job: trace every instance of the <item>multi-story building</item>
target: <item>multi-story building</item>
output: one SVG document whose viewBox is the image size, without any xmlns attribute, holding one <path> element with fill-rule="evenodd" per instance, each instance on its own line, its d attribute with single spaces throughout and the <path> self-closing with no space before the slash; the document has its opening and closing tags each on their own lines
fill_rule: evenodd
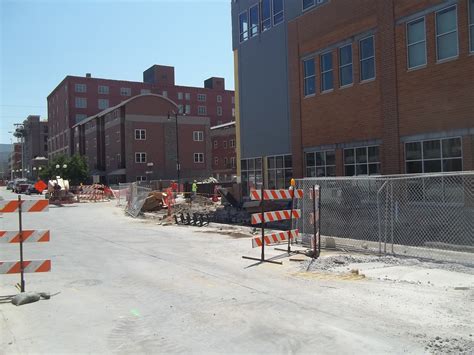
<svg viewBox="0 0 474 355">
<path fill-rule="evenodd" d="M 236 180 L 236 144 L 235 121 L 211 127 L 210 132 L 212 148 L 212 175 L 220 182 L 228 182 Z"/>
<path fill-rule="evenodd" d="M 272 178 L 271 166 L 276 166 L 277 188 L 288 184 L 288 177 L 416 173 L 474 170 L 474 0 L 426 0 L 420 1 L 398 0 L 301 0 L 295 1 L 271 0 L 243 0 L 232 3 L 233 39 L 237 77 L 236 83 L 238 140 L 242 156 L 240 172 L 243 182 L 251 176 L 258 180 L 263 171 L 270 185 Z M 265 157 L 262 165 L 260 155 Z M 270 109 L 261 111 L 261 106 Z"/>
<path fill-rule="evenodd" d="M 15 178 L 23 177 L 24 176 L 22 164 L 22 143 L 18 142 L 14 143 L 13 144 L 13 149 L 11 153 L 9 161 L 10 167 L 10 174 L 12 179 Z"/>
<path fill-rule="evenodd" d="M 42 157 L 46 158 L 48 155 L 48 120 L 40 120 L 40 116 L 36 115 L 30 115 L 24 120 L 22 129 L 23 135 L 23 157 L 24 161 L 23 168 L 30 172 L 31 175 L 33 172 L 33 168 L 36 167 L 35 158 Z"/>
<path fill-rule="evenodd" d="M 110 184 L 126 182 L 153 180 L 178 180 L 177 169 L 179 160 L 180 182 L 211 176 L 211 166 L 210 119 L 207 117 L 176 115 L 179 106 L 171 100 L 156 94 L 141 94 L 133 97 L 86 119 L 73 126 L 74 151 L 86 157 L 91 174 L 97 177 L 99 181 Z"/>
<path fill-rule="evenodd" d="M 174 67 L 157 65 L 153 65 L 143 73 L 143 82 L 136 82 L 95 78 L 89 73 L 85 77 L 71 76 L 66 76 L 47 98 L 49 127 L 50 132 L 49 149 L 50 156 L 61 154 L 74 154 L 73 137 L 71 133 L 71 128 L 85 119 L 132 97 L 140 94 L 155 93 L 169 98 L 177 103 L 181 112 L 194 117 L 208 117 L 213 125 L 234 121 L 234 92 L 225 88 L 225 82 L 224 78 L 213 77 L 205 80 L 203 88 L 176 85 Z"/>
</svg>

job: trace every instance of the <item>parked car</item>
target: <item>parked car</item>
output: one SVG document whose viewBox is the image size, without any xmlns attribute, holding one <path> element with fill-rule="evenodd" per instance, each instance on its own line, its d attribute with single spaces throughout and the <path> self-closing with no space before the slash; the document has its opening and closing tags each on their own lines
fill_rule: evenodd
<svg viewBox="0 0 474 355">
<path fill-rule="evenodd" d="M 18 193 L 25 193 L 29 186 L 27 179 L 16 179 L 14 183 L 13 190 L 13 192 Z"/>
<path fill-rule="evenodd" d="M 35 194 L 40 194 L 41 196 L 42 192 L 38 191 L 35 187 L 34 184 L 30 184 L 27 189 L 25 193 L 28 195 Z"/>
<path fill-rule="evenodd" d="M 9 181 L 8 182 L 6 188 L 8 190 L 13 190 L 14 182 L 13 180 Z"/>
</svg>

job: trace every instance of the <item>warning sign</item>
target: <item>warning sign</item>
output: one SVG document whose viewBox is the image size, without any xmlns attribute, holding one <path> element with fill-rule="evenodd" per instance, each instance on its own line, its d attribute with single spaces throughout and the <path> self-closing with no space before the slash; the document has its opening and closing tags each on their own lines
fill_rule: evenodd
<svg viewBox="0 0 474 355">
<path fill-rule="evenodd" d="M 40 192 L 41 194 L 47 187 L 47 185 L 41 180 L 39 180 L 34 186 L 36 190 Z"/>
</svg>

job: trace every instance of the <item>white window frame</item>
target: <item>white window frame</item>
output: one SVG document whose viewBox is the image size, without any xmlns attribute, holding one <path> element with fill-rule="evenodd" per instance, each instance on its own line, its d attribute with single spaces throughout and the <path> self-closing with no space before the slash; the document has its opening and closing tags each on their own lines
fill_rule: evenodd
<svg viewBox="0 0 474 355">
<path fill-rule="evenodd" d="M 222 96 L 221 95 L 217 95 L 217 98 L 216 99 L 218 103 L 222 103 Z"/>
<path fill-rule="evenodd" d="M 213 145 L 214 149 L 217 149 L 218 147 L 218 140 L 217 139 L 213 141 Z"/>
<path fill-rule="evenodd" d="M 339 87 L 342 88 L 349 87 L 353 85 L 354 81 L 354 77 L 353 60 L 354 60 L 353 55 L 353 46 L 352 42 L 350 43 L 345 45 L 338 48 L 338 57 L 339 77 Z M 351 73 L 352 71 L 351 79 L 352 79 L 350 83 L 342 85 L 341 77 L 342 79 L 341 70 L 342 68 L 349 67 L 347 66 L 351 66 Z M 341 50 L 346 47 L 350 47 L 351 51 L 351 62 L 347 64 L 341 65 Z"/>
<path fill-rule="evenodd" d="M 412 70 L 424 67 L 426 67 L 427 63 L 427 55 L 426 34 L 426 20 L 425 16 L 423 16 L 412 20 L 406 23 L 406 37 L 407 59 L 407 68 L 408 70 Z M 409 56 L 410 46 L 413 46 L 421 43 L 424 42 L 425 56 L 424 64 L 419 65 L 411 67 L 410 66 Z M 424 40 L 409 44 L 409 25 L 416 22 L 420 20 L 421 19 L 423 19 L 424 35 Z"/>
<path fill-rule="evenodd" d="M 102 94 L 105 95 L 109 94 L 110 89 L 109 86 L 105 85 L 98 85 L 98 94 Z"/>
<path fill-rule="evenodd" d="M 78 93 L 86 93 L 87 91 L 87 84 L 76 83 L 75 86 L 75 92 Z M 82 87 L 83 89 L 83 90 L 81 89 Z"/>
<path fill-rule="evenodd" d="M 260 18 L 259 3 L 257 3 L 249 8 L 248 14 L 249 32 L 249 39 L 257 36 L 260 32 Z M 257 23 L 255 24 L 252 23 L 251 20 L 251 12 L 255 7 L 257 10 Z M 253 29 L 256 28 L 256 33 L 253 33 Z M 256 25 L 253 28 L 252 25 Z"/>
<path fill-rule="evenodd" d="M 336 150 L 334 149 L 330 149 L 328 150 L 315 151 L 307 152 L 304 154 L 305 172 L 305 177 L 310 177 L 310 174 L 308 174 L 308 169 L 313 169 L 314 167 L 315 171 L 319 168 L 324 169 L 324 177 L 332 176 L 333 175 L 328 175 L 327 170 L 328 172 L 328 168 L 334 168 L 334 173 L 336 173 Z M 324 154 L 324 164 L 320 165 L 317 164 L 316 153 Z M 327 156 L 328 152 L 334 154 L 334 160 L 335 158 L 334 164 L 327 164 Z M 314 165 L 308 165 L 307 162 L 307 155 L 309 154 L 314 154 Z M 318 177 L 316 173 L 314 177 Z"/>
<path fill-rule="evenodd" d="M 232 108 L 232 117 L 235 117 L 235 108 Z"/>
<path fill-rule="evenodd" d="M 136 129 L 135 128 L 134 133 L 135 140 L 146 140 L 146 129 Z M 138 135 L 138 139 L 137 137 Z"/>
<path fill-rule="evenodd" d="M 437 63 L 440 63 L 454 59 L 459 57 L 459 32 L 458 15 L 458 11 L 457 4 L 455 4 L 446 7 L 435 12 L 435 35 L 436 55 L 436 59 Z M 451 8 L 454 8 L 456 21 L 456 29 L 450 32 L 447 32 L 442 34 L 438 34 L 437 31 L 438 12 L 439 13 Z M 438 44 L 438 38 L 449 34 L 453 33 L 456 32 L 456 55 L 449 57 L 441 59 L 439 59 Z"/>
<path fill-rule="evenodd" d="M 121 87 L 120 90 L 120 95 L 123 96 L 131 96 L 131 88 L 123 87 Z"/>
<path fill-rule="evenodd" d="M 305 98 L 311 97 L 315 95 L 316 95 L 317 89 L 316 67 L 315 58 L 313 58 L 315 57 L 304 60 L 303 61 L 303 93 Z M 312 93 L 306 94 L 306 80 L 314 77 L 314 92 Z M 305 63 L 309 61 L 312 61 L 314 66 L 314 74 L 312 75 L 306 76 L 305 67 Z"/>
<path fill-rule="evenodd" d="M 135 163 L 138 164 L 142 164 L 147 163 L 147 153 L 145 152 L 135 152 Z"/>
<path fill-rule="evenodd" d="M 359 146 L 348 148 L 343 148 L 343 160 L 344 172 L 344 176 L 350 176 L 346 174 L 346 166 L 354 166 L 354 176 L 367 176 L 371 175 L 373 176 L 380 175 L 382 167 L 381 160 L 381 145 L 369 145 L 367 146 Z M 356 150 L 361 148 L 365 148 L 367 161 L 365 163 L 357 163 L 357 157 Z M 378 147 L 378 162 L 370 162 L 369 157 L 368 148 Z M 345 157 L 345 150 L 353 150 L 354 154 L 354 162 L 352 163 L 346 164 Z M 374 174 L 370 174 L 369 164 L 379 164 L 380 169 L 379 173 Z M 357 165 L 367 165 L 367 175 L 361 174 L 362 175 L 357 174 Z"/>
<path fill-rule="evenodd" d="M 222 116 L 223 114 L 222 108 L 221 106 L 217 106 L 217 114 L 218 116 Z"/>
<path fill-rule="evenodd" d="M 204 116 L 207 115 L 207 107 L 205 106 L 198 106 L 198 115 Z"/>
<path fill-rule="evenodd" d="M 197 101 L 202 102 L 206 102 L 207 98 L 207 95 L 205 94 L 200 93 L 198 94 L 197 95 Z"/>
<path fill-rule="evenodd" d="M 185 107 L 185 112 L 186 114 L 190 114 L 191 112 L 191 105 L 186 104 Z"/>
<path fill-rule="evenodd" d="M 235 157 L 231 157 L 230 160 L 231 168 L 235 168 L 236 167 L 235 162 L 236 162 L 236 158 Z"/>
<path fill-rule="evenodd" d="M 304 0 L 301 0 L 302 7 L 302 11 L 304 12 L 307 11 L 312 8 L 316 5 L 316 0 L 312 0 L 312 5 L 309 5 L 309 6 L 305 8 L 304 5 Z"/>
<path fill-rule="evenodd" d="M 227 142 L 225 139 L 223 142 L 223 149 L 227 149 Z"/>
<path fill-rule="evenodd" d="M 245 11 L 240 12 L 238 17 L 239 35 L 239 42 L 242 43 L 248 40 L 249 38 L 249 15 L 247 10 L 243 10 Z M 241 17 L 244 16 L 245 14 L 246 19 L 246 23 L 241 23 Z M 246 28 L 244 28 L 245 26 L 246 24 Z"/>
<path fill-rule="evenodd" d="M 205 163 L 204 162 L 204 153 L 194 153 L 194 163 L 201 164 Z"/>
<path fill-rule="evenodd" d="M 377 75 L 376 74 L 376 58 L 375 53 L 376 55 L 376 50 L 375 35 L 369 35 L 359 40 L 359 81 L 362 83 L 369 82 L 375 80 Z M 362 62 L 368 60 L 372 59 L 373 57 L 374 67 L 374 76 L 371 78 L 366 79 L 362 79 Z M 373 56 L 362 59 L 361 48 L 361 42 L 367 39 L 372 37 L 373 43 Z"/>
<path fill-rule="evenodd" d="M 109 100 L 107 99 L 99 98 L 98 101 L 98 109 L 103 110 L 104 110 L 110 107 L 109 104 Z M 101 103 L 106 103 L 105 107 L 101 107 Z"/>
<path fill-rule="evenodd" d="M 81 108 L 79 109 L 87 108 L 87 98 L 81 97 L 75 97 L 75 108 Z M 82 106 L 78 105 L 78 102 L 82 102 L 86 105 Z"/>
<path fill-rule="evenodd" d="M 202 131 L 193 131 L 193 141 L 197 142 L 201 142 L 204 141 L 204 132 Z"/>
<path fill-rule="evenodd" d="M 461 159 L 461 172 L 464 167 L 463 160 L 464 156 L 463 147 L 463 140 L 461 136 L 453 136 L 451 137 L 445 137 L 432 139 L 414 140 L 405 142 L 404 146 L 404 150 L 405 172 L 408 174 L 418 174 L 416 173 L 407 173 L 407 163 L 412 162 L 421 162 L 422 169 L 421 173 L 424 173 L 424 161 L 440 161 L 441 168 L 440 172 L 444 172 L 444 166 L 443 161 L 447 160 Z M 456 138 L 460 139 L 461 157 L 455 157 L 443 158 L 443 140 L 456 139 Z M 429 141 L 440 141 L 440 158 L 424 158 L 423 143 Z M 421 159 L 413 159 L 407 160 L 406 152 L 407 152 L 406 146 L 411 143 L 421 143 Z"/>
<path fill-rule="evenodd" d="M 320 90 L 321 93 L 330 92 L 334 90 L 334 75 L 333 56 L 333 52 L 331 51 L 327 51 L 320 54 L 319 60 L 320 74 L 320 81 L 321 85 Z M 324 89 L 323 86 L 323 80 L 324 74 L 330 73 L 331 71 L 333 74 L 332 80 L 331 87 L 330 89 Z M 331 60 L 331 69 L 329 70 L 323 71 L 323 62 L 322 57 L 329 54 L 330 54 Z"/>
<path fill-rule="evenodd" d="M 184 111 L 184 105 L 180 104 L 178 104 L 178 113 L 182 114 L 184 113 L 183 109 Z"/>
<path fill-rule="evenodd" d="M 473 11 L 474 7 L 474 1 L 470 0 L 468 2 L 468 20 L 469 44 L 470 49 L 469 51 L 470 53 L 474 53 L 474 37 L 471 32 L 472 29 L 474 29 L 474 14 L 472 20 L 471 18 L 471 11 Z"/>
<path fill-rule="evenodd" d="M 280 0 L 282 1 L 282 7 L 283 7 L 281 11 L 275 14 L 274 9 L 275 9 L 274 4 L 275 0 L 272 0 L 271 3 L 272 26 L 274 27 L 279 25 L 280 24 L 285 22 L 284 9 L 285 4 L 284 0 Z M 279 15 L 280 14 L 282 14 L 282 19 L 280 22 L 276 23 L 275 22 L 275 17 Z"/>
<path fill-rule="evenodd" d="M 230 140 L 229 141 L 229 147 L 231 148 L 235 148 L 235 141 L 236 140 L 232 139 Z"/>
<path fill-rule="evenodd" d="M 191 94 L 189 93 L 185 93 L 185 100 L 189 101 L 190 99 L 191 101 Z"/>
</svg>

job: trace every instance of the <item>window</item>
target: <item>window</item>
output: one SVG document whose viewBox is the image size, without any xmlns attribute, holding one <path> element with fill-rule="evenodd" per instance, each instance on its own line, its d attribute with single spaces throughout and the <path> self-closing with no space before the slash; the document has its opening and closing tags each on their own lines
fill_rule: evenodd
<svg viewBox="0 0 474 355">
<path fill-rule="evenodd" d="M 194 163 L 204 163 L 204 153 L 194 153 Z"/>
<path fill-rule="evenodd" d="M 462 146 L 461 137 L 452 138 L 411 142 L 405 143 L 405 151 L 406 173 L 422 173 L 439 172 L 462 171 Z"/>
<path fill-rule="evenodd" d="M 186 112 L 184 113 L 189 114 L 191 113 L 191 106 L 189 105 L 185 105 L 185 108 Z"/>
<path fill-rule="evenodd" d="M 242 192 L 244 196 L 248 196 L 251 189 L 257 189 L 261 188 L 262 180 L 262 158 L 252 158 L 248 159 L 241 159 L 241 170 L 242 188 Z"/>
<path fill-rule="evenodd" d="M 353 71 L 352 48 L 352 43 L 340 48 L 339 49 L 339 63 L 340 83 L 340 87 L 349 85 L 353 83 Z"/>
<path fill-rule="evenodd" d="M 235 108 L 232 108 L 232 117 L 235 117 Z"/>
<path fill-rule="evenodd" d="M 190 93 L 185 93 L 185 100 L 190 100 L 191 98 L 191 97 Z"/>
<path fill-rule="evenodd" d="M 147 154 L 143 152 L 138 152 L 136 153 L 135 154 L 135 163 L 146 163 L 147 161 Z"/>
<path fill-rule="evenodd" d="M 322 92 L 332 90 L 333 88 L 333 75 L 332 56 L 332 52 L 329 52 L 329 53 L 322 54 L 320 58 L 321 76 L 321 90 Z"/>
<path fill-rule="evenodd" d="M 178 100 L 182 100 L 183 98 L 183 93 L 182 92 L 178 92 Z"/>
<path fill-rule="evenodd" d="M 109 145 L 110 143 L 110 139 L 109 135 L 105 135 L 105 145 Z"/>
<path fill-rule="evenodd" d="M 235 157 L 232 157 L 230 158 L 231 168 L 235 168 Z"/>
<path fill-rule="evenodd" d="M 268 189 L 283 189 L 289 187 L 290 182 L 292 175 L 292 155 L 281 155 L 279 156 L 267 157 L 268 169 Z"/>
<path fill-rule="evenodd" d="M 360 147 L 354 148 L 344 149 L 344 158 L 345 174 L 346 176 L 363 175 L 367 175 L 380 174 L 381 169 L 380 169 L 379 146 L 370 146 L 368 147 Z"/>
<path fill-rule="evenodd" d="M 227 141 L 224 140 L 223 143 L 223 149 L 227 149 Z"/>
<path fill-rule="evenodd" d="M 407 42 L 408 64 L 408 69 L 410 69 L 426 65 L 427 60 L 426 55 L 426 42 L 425 21 L 425 17 L 407 23 Z"/>
<path fill-rule="evenodd" d="M 219 141 L 215 140 L 214 139 L 213 144 L 214 149 L 217 149 L 218 147 L 218 142 Z"/>
<path fill-rule="evenodd" d="M 136 179 L 137 182 L 147 181 L 147 177 L 145 176 L 137 176 Z"/>
<path fill-rule="evenodd" d="M 228 168 L 228 158 L 226 157 L 224 157 L 224 167 L 227 168 Z"/>
<path fill-rule="evenodd" d="M 217 167 L 218 163 L 218 157 L 214 157 L 214 165 L 216 165 Z"/>
<path fill-rule="evenodd" d="M 260 3 L 261 26 L 261 32 L 263 32 L 270 29 L 271 27 L 271 5 L 270 0 L 262 0 Z"/>
<path fill-rule="evenodd" d="M 308 9 L 314 6 L 315 4 L 315 0 L 303 0 L 303 11 Z"/>
<path fill-rule="evenodd" d="M 458 55 L 458 38 L 456 6 L 451 6 L 436 13 L 436 30 L 437 60 L 439 61 L 455 57 Z"/>
<path fill-rule="evenodd" d="M 75 107 L 78 108 L 87 108 L 87 98 L 83 98 L 77 97 L 75 99 Z"/>
<path fill-rule="evenodd" d="M 201 102 L 205 102 L 206 100 L 206 94 L 198 94 L 197 96 L 197 100 Z"/>
<path fill-rule="evenodd" d="M 221 95 L 217 95 L 217 102 L 220 103 L 222 102 L 222 96 Z"/>
<path fill-rule="evenodd" d="M 470 52 L 474 52 L 474 0 L 470 0 L 469 5 L 469 19 L 470 45 Z"/>
<path fill-rule="evenodd" d="M 82 93 L 83 93 L 87 92 L 87 88 L 86 84 L 75 84 L 75 92 Z"/>
<path fill-rule="evenodd" d="M 99 99 L 98 102 L 98 108 L 103 110 L 104 109 L 108 108 L 109 106 L 109 100 L 107 99 Z"/>
<path fill-rule="evenodd" d="M 217 114 L 218 116 L 222 116 L 222 107 L 221 106 L 217 106 Z"/>
<path fill-rule="evenodd" d="M 249 28 L 250 34 L 250 38 L 254 37 L 254 36 L 258 35 L 259 29 L 259 17 L 258 4 L 250 8 L 249 12 L 250 22 L 250 30 Z"/>
<path fill-rule="evenodd" d="M 229 147 L 231 148 L 235 148 L 235 141 L 236 140 L 232 139 L 230 140 L 229 141 Z"/>
<path fill-rule="evenodd" d="M 274 26 L 284 21 L 284 13 L 283 0 L 273 0 L 273 24 Z"/>
<path fill-rule="evenodd" d="M 364 39 L 360 40 L 359 44 L 360 56 L 360 80 L 362 81 L 369 80 L 375 78 L 375 67 L 374 36 L 372 36 Z"/>
<path fill-rule="evenodd" d="M 123 86 L 120 90 L 120 95 L 123 96 L 131 96 L 131 89 L 129 88 L 123 88 Z"/>
<path fill-rule="evenodd" d="M 327 151 L 314 152 L 306 153 L 306 177 L 317 177 L 336 176 L 335 150 L 331 150 Z"/>
<path fill-rule="evenodd" d="M 203 136 L 203 131 L 194 131 L 193 134 L 193 141 L 201 141 L 205 140 L 203 138 L 204 134 Z"/>
<path fill-rule="evenodd" d="M 109 86 L 99 85 L 98 88 L 98 93 L 101 94 L 109 94 Z"/>
<path fill-rule="evenodd" d="M 146 140 L 146 130 L 144 129 L 135 129 L 135 140 Z"/>
<path fill-rule="evenodd" d="M 305 96 L 309 96 L 315 94 L 315 90 L 316 80 L 315 71 L 314 58 L 310 58 L 312 59 L 306 60 L 304 62 L 304 94 Z"/>
<path fill-rule="evenodd" d="M 150 94 L 151 92 L 151 90 L 149 89 L 141 89 L 140 92 L 140 94 Z"/>
<path fill-rule="evenodd" d="M 198 115 L 205 115 L 207 114 L 207 110 L 206 106 L 198 106 Z"/>
<path fill-rule="evenodd" d="M 167 98 L 168 96 L 168 92 L 167 91 L 163 91 L 162 94 L 163 97 Z"/>
<path fill-rule="evenodd" d="M 241 43 L 247 40 L 248 38 L 248 15 L 246 10 L 239 15 L 239 29 L 240 37 L 239 35 L 240 41 Z"/>
<path fill-rule="evenodd" d="M 75 117 L 75 122 L 78 123 L 85 119 L 86 117 L 87 119 L 87 115 L 85 114 L 76 114 Z"/>
<path fill-rule="evenodd" d="M 183 112 L 183 106 L 184 105 L 180 104 L 178 106 L 178 111 L 181 115 Z"/>
<path fill-rule="evenodd" d="M 233 96 L 232 95 L 231 100 L 232 104 L 235 104 L 235 97 Z"/>
</svg>

